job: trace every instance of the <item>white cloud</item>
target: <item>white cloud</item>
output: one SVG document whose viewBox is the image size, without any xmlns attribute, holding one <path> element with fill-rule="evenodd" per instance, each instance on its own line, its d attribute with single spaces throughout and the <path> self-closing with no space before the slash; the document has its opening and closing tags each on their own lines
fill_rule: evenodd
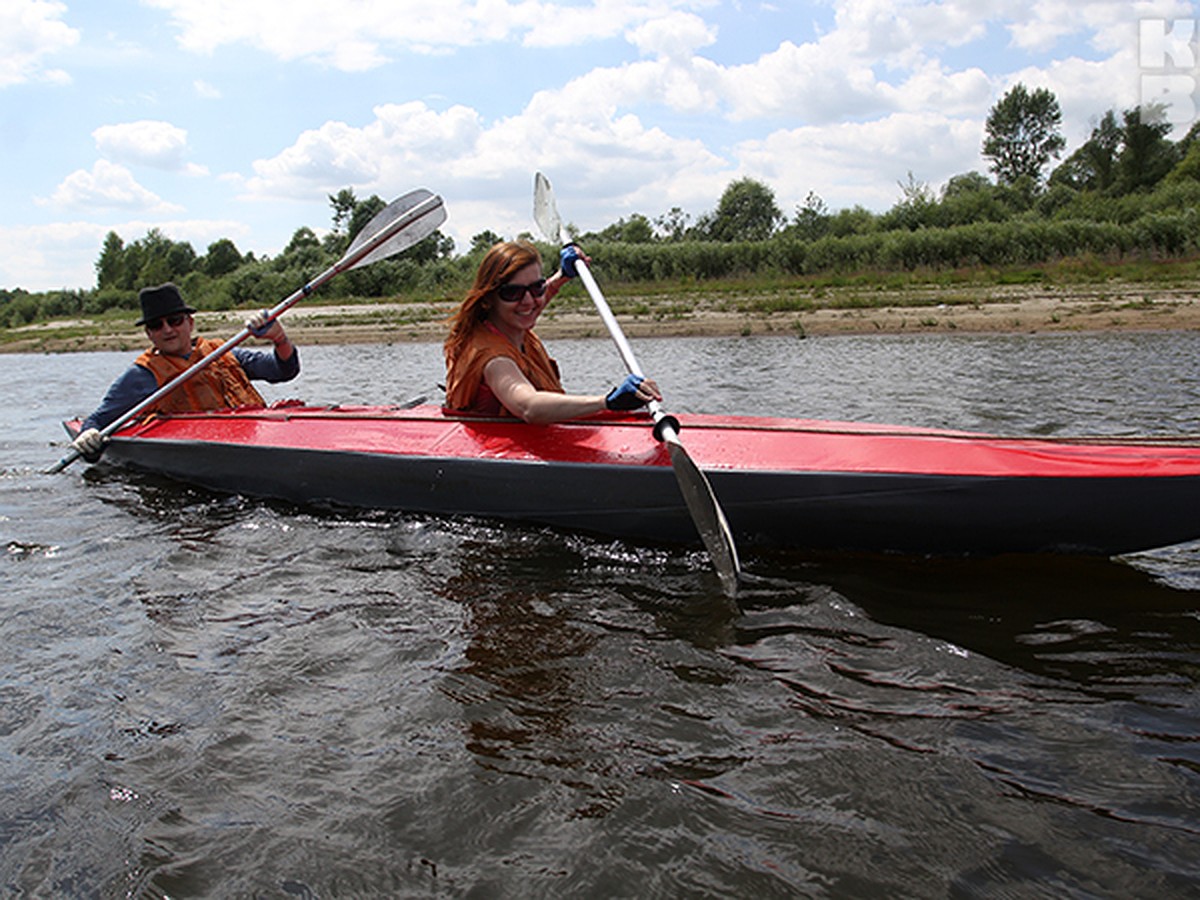
<svg viewBox="0 0 1200 900">
<path fill-rule="evenodd" d="M 58 186 L 49 200 L 38 201 L 43 204 L 69 208 L 105 209 L 119 208 L 158 213 L 180 212 L 181 207 L 164 201 L 152 192 L 139 185 L 129 170 L 122 166 L 105 160 L 98 160 L 91 170 L 77 170 L 66 177 Z"/>
<path fill-rule="evenodd" d="M 75 45 L 80 39 L 80 33 L 62 22 L 61 18 L 67 10 L 66 4 L 49 0 L 6 0 L 0 7 L 0 89 L 28 81 L 42 79 L 59 83 L 69 83 L 69 75 L 61 69 L 44 68 L 44 60 Z"/>
<path fill-rule="evenodd" d="M 1033 0 L 1022 0 L 1019 10 L 1011 10 L 1008 27 L 1016 47 L 1030 50 L 1043 51 L 1052 49 L 1057 42 L 1068 35 L 1088 34 L 1094 47 L 1102 52 L 1130 49 L 1137 43 L 1138 22 L 1143 19 L 1194 18 L 1197 12 L 1193 4 L 1184 0 L 1089 0 L 1084 3 L 1060 1 L 1044 3 Z"/>
<path fill-rule="evenodd" d="M 10 288 L 23 287 L 28 290 L 37 291 L 65 288 L 75 289 L 92 286 L 95 282 L 94 260 L 98 257 L 106 229 L 94 223 L 75 221 L 32 226 L 0 227 L 0 283 Z"/>
<path fill-rule="evenodd" d="M 193 82 L 193 87 L 197 96 L 206 100 L 216 100 L 222 98 L 222 93 L 219 88 L 202 79 L 198 79 Z"/>
<path fill-rule="evenodd" d="M 982 119 L 953 119 L 936 112 L 913 113 L 900 112 L 872 122 L 818 126 L 778 131 L 761 141 L 744 141 L 736 150 L 739 172 L 772 184 L 782 209 L 790 215 L 810 190 L 818 194 L 832 210 L 860 205 L 873 209 L 886 209 L 901 199 L 898 183 L 907 181 L 908 173 L 936 188 L 952 175 L 984 168 L 979 151 L 983 126 Z"/>
<path fill-rule="evenodd" d="M 145 4 L 168 12 L 180 30 L 179 44 L 191 53 L 208 54 L 227 44 L 247 44 L 282 60 L 308 60 L 349 72 L 365 71 L 382 65 L 398 52 L 435 53 L 485 44 L 518 40 L 530 48 L 564 46 L 619 36 L 628 29 L 659 19 L 675 10 L 708 7 L 708 0 L 596 0 L 585 6 L 543 0 L 351 0 L 333 5 L 321 0 L 258 0 L 250 5 L 241 0 L 144 0 Z"/>
<path fill-rule="evenodd" d="M 232 220 L 156 220 L 132 219 L 108 224 L 92 221 L 76 221 L 18 227 L 0 227 L 0 284 L 34 291 L 90 287 L 95 285 L 95 262 L 99 257 L 105 237 L 113 230 L 129 242 L 139 239 L 152 229 L 157 229 L 172 240 L 190 242 L 198 253 L 204 253 L 209 244 L 221 238 L 229 238 L 240 245 L 250 232 L 246 224 Z M 19 267 L 10 264 L 15 260 L 21 261 Z"/>
<path fill-rule="evenodd" d="M 538 95 L 523 113 L 486 126 L 477 112 L 461 106 L 439 113 L 418 102 L 377 106 L 375 120 L 360 128 L 333 121 L 305 134 L 294 144 L 273 158 L 254 162 L 255 176 L 244 184 L 248 197 L 321 197 L 350 185 L 359 195 L 377 193 L 388 198 L 418 186 L 426 186 L 445 196 L 451 220 L 444 229 L 461 247 L 474 234 L 487 228 L 511 235 L 531 229 L 530 208 L 533 170 L 544 167 L 571 178 L 574 189 L 603 198 L 609 209 L 624 209 L 629 193 L 660 174 L 664 167 L 681 179 L 718 171 L 724 164 L 698 141 L 674 138 L 659 128 L 648 128 L 634 115 L 617 116 L 566 91 L 566 95 Z"/>
<path fill-rule="evenodd" d="M 246 193 L 251 196 L 291 197 L 355 186 L 371 189 L 393 182 L 425 178 L 471 153 L 481 131 L 477 113 L 459 105 L 439 114 L 418 101 L 402 104 L 385 104 L 375 108 L 375 120 L 360 129 L 341 122 L 327 122 L 318 129 L 303 132 L 295 143 L 273 158 L 253 162 L 254 176 L 245 183 Z"/>
<path fill-rule="evenodd" d="M 202 166 L 187 163 L 184 158 L 187 148 L 187 131 L 164 121 L 141 120 L 134 122 L 102 126 L 91 132 L 101 153 L 110 159 L 120 162 L 195 175 L 207 174 Z"/>
<path fill-rule="evenodd" d="M 666 57 L 676 60 L 689 60 L 697 49 L 716 43 L 717 29 L 709 25 L 700 17 L 689 13 L 673 13 L 638 24 L 626 36 L 630 43 L 637 47 L 644 55 Z"/>
</svg>

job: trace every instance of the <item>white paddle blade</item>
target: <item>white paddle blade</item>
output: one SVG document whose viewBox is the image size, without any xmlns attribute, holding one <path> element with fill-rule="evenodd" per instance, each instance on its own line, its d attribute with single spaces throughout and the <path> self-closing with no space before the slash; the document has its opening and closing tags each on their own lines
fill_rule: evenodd
<svg viewBox="0 0 1200 900">
<path fill-rule="evenodd" d="M 434 232 L 446 219 L 447 215 L 440 197 L 425 189 L 416 189 L 395 200 L 377 214 L 356 236 L 346 254 L 348 258 L 391 228 L 394 233 L 352 265 L 350 269 L 366 266 L 407 249 Z"/>
<path fill-rule="evenodd" d="M 549 180 L 539 171 L 535 176 L 534 211 L 534 219 L 546 239 L 561 244 L 565 243 L 563 233 L 561 219 L 558 213 L 552 189 Z"/>
</svg>

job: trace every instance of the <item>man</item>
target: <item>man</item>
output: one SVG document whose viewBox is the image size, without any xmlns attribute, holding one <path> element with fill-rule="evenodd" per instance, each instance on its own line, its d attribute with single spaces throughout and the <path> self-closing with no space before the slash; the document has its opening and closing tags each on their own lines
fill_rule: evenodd
<svg viewBox="0 0 1200 900">
<path fill-rule="evenodd" d="M 222 345 L 219 341 L 192 336 L 195 310 L 185 303 L 177 286 L 169 283 L 139 291 L 142 316 L 135 324 L 142 325 L 152 345 L 111 385 L 98 408 L 83 421 L 81 431 L 71 446 L 91 462 L 99 458 L 105 442 L 99 431 Z M 145 412 L 165 413 L 265 405 L 263 398 L 251 384 L 251 378 L 275 383 L 292 380 L 300 370 L 298 353 L 278 320 L 268 322 L 266 309 L 245 323 L 254 336 L 273 342 L 273 353 L 238 347 L 214 360 L 198 373 L 168 393 Z"/>
</svg>

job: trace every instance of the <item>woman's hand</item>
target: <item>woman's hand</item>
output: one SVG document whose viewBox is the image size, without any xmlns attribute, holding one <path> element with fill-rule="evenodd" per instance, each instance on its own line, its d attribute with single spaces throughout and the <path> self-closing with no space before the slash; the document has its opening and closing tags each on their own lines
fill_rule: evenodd
<svg viewBox="0 0 1200 900">
<path fill-rule="evenodd" d="M 608 409 L 625 411 L 639 408 L 652 401 L 662 401 L 662 396 L 657 385 L 653 380 L 631 374 L 626 377 L 622 383 L 612 389 L 606 397 L 605 402 Z"/>
</svg>

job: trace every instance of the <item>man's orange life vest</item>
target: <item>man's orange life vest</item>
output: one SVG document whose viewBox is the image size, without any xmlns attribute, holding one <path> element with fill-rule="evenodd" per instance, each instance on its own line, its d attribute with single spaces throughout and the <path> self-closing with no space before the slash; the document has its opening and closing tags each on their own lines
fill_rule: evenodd
<svg viewBox="0 0 1200 900">
<path fill-rule="evenodd" d="M 254 406 L 265 406 L 265 401 L 253 386 L 231 351 L 215 359 L 202 370 L 174 389 L 146 412 L 171 413 Z M 152 348 L 144 352 L 135 362 L 153 373 L 160 388 L 221 346 L 219 342 L 210 339 L 198 338 L 188 359 L 162 354 Z"/>
</svg>

